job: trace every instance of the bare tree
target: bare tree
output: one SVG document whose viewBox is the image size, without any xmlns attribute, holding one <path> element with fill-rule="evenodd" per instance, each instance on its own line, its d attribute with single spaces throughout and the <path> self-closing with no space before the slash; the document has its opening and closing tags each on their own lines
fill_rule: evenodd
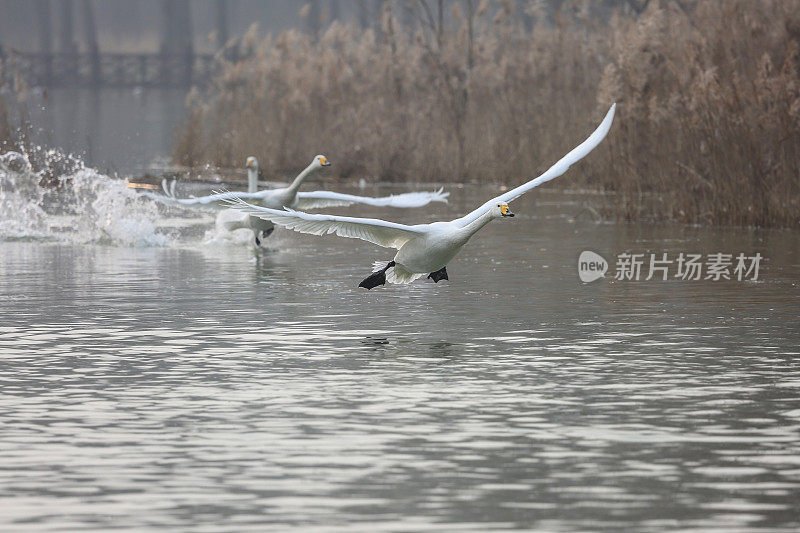
<svg viewBox="0 0 800 533">
<path fill-rule="evenodd" d="M 96 87 L 100 82 L 100 62 L 96 23 L 95 20 L 94 7 L 90 0 L 82 0 L 84 27 L 84 31 L 86 38 L 88 52 L 90 56 L 90 60 L 92 76 L 92 82 Z"/>
<path fill-rule="evenodd" d="M 43 74 L 43 80 L 45 84 L 49 84 L 52 79 L 52 39 L 51 10 L 49 0 L 36 0 L 34 5 L 38 21 L 39 31 L 39 46 L 40 52 L 49 56 L 45 63 L 45 71 Z"/>
<path fill-rule="evenodd" d="M 217 44 L 220 48 L 225 46 L 227 43 L 229 38 L 228 33 L 228 25 L 227 0 L 216 0 L 215 6 L 216 8 L 216 20 Z"/>
<path fill-rule="evenodd" d="M 73 0 L 61 0 L 58 4 L 60 8 L 60 24 L 61 28 L 59 44 L 59 52 L 64 54 L 75 55 L 77 52 L 77 46 L 74 37 L 73 12 Z"/>
<path fill-rule="evenodd" d="M 194 56 L 192 28 L 191 8 L 189 0 L 162 0 L 162 39 L 160 51 L 162 56 L 162 79 L 170 79 L 173 71 L 170 58 L 182 57 L 183 67 L 183 82 L 187 84 L 191 83 Z"/>
<path fill-rule="evenodd" d="M 319 35 L 321 23 L 320 9 L 319 0 L 309 0 L 307 5 L 306 22 L 309 34 L 310 33 L 315 40 Z"/>
<path fill-rule="evenodd" d="M 358 24 L 361 29 L 365 29 L 368 27 L 369 13 L 369 9 L 367 4 L 367 0 L 357 0 L 357 18 Z"/>
</svg>

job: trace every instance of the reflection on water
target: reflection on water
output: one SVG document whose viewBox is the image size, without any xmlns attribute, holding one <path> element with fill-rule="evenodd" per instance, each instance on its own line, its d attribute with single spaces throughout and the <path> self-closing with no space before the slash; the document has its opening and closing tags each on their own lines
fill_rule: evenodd
<svg viewBox="0 0 800 533">
<path fill-rule="evenodd" d="M 0 491 L 1 523 L 13 531 L 96 529 L 288 530 L 296 529 L 381 531 L 499 529 L 662 531 L 666 529 L 797 530 L 800 487 L 799 254 L 797 233 L 569 223 L 577 204 L 544 205 L 555 196 L 544 192 L 515 203 L 516 219 L 489 224 L 448 267 L 451 281 L 363 291 L 356 287 L 374 260 L 392 257 L 386 250 L 336 237 L 317 238 L 276 231 L 266 252 L 244 246 L 204 246 L 195 238 L 170 246 L 144 248 L 38 242 L 0 242 Z M 576 260 L 584 248 L 611 256 L 619 251 L 760 252 L 766 258 L 760 282 L 578 282 Z M 456 191 L 447 207 L 390 213 L 398 221 L 432 220 L 479 202 Z"/>
</svg>

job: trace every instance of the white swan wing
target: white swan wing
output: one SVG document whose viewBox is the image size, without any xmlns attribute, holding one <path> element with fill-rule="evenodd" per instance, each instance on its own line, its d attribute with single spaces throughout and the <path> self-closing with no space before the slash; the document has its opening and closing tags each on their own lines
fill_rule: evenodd
<svg viewBox="0 0 800 533">
<path fill-rule="evenodd" d="M 409 240 L 426 235 L 425 226 L 410 226 L 377 219 L 373 219 L 306 213 L 289 209 L 281 210 L 272 209 L 253 205 L 239 198 L 231 198 L 226 203 L 251 215 L 298 232 L 316 235 L 335 234 L 344 237 L 360 239 L 380 246 L 399 249 Z"/>
<path fill-rule="evenodd" d="M 235 191 L 226 191 L 200 197 L 192 198 L 177 198 L 173 196 L 168 197 L 171 201 L 185 206 L 196 206 L 214 204 L 224 205 L 225 201 L 238 198 L 251 200 L 260 199 L 263 195 L 259 192 L 251 193 Z"/>
<path fill-rule="evenodd" d="M 429 192 L 413 192 L 383 197 L 366 197 L 327 191 L 320 191 L 298 192 L 296 207 L 302 210 L 326 207 L 343 206 L 359 203 L 369 205 L 402 208 L 420 207 L 432 202 L 446 202 L 450 193 L 439 190 Z"/>
<path fill-rule="evenodd" d="M 163 178 L 162 183 L 163 193 L 156 193 L 148 192 L 144 193 L 147 197 L 169 205 L 173 205 L 193 207 L 201 207 L 205 206 L 214 207 L 224 207 L 226 199 L 240 198 L 252 200 L 264 200 L 272 194 L 275 190 L 266 190 L 250 193 L 242 191 L 214 191 L 212 194 L 199 197 L 185 198 L 178 198 L 175 191 L 176 187 L 176 180 L 167 181 Z"/>
<path fill-rule="evenodd" d="M 563 174 L 574 164 L 590 153 L 606 136 L 611 126 L 614 117 L 616 104 L 613 104 L 601 123 L 589 137 L 563 157 L 545 172 L 536 178 L 486 202 L 482 206 L 465 216 L 455 221 L 463 225 L 468 224 L 478 218 L 496 203 L 501 202 L 510 202 L 532 189 Z"/>
</svg>

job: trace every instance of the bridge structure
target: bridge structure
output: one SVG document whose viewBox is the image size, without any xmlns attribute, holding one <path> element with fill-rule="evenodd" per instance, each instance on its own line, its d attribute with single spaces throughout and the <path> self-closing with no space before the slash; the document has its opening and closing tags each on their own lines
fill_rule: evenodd
<svg viewBox="0 0 800 533">
<path fill-rule="evenodd" d="M 29 0 L 18 6 L 36 21 L 35 28 L 38 44 L 35 50 L 22 50 L 9 46 L 5 39 L 0 38 L 0 81 L 7 83 L 21 80 L 25 86 L 57 87 L 100 88 L 106 87 L 183 88 L 208 85 L 224 61 L 238 61 L 242 44 L 235 39 L 229 42 L 228 21 L 229 1 L 217 0 L 200 5 L 190 0 L 156 0 L 147 7 L 149 15 L 157 17 L 160 36 L 150 52 L 103 51 L 98 29 L 103 27 L 102 22 L 115 12 L 100 3 L 90 0 Z M 214 22 L 216 53 L 196 53 L 193 27 L 194 11 L 201 11 Z"/>
<path fill-rule="evenodd" d="M 209 84 L 220 67 L 222 60 L 236 61 L 241 57 L 235 46 L 227 49 L 225 54 L 197 54 L 189 50 L 184 54 L 98 53 L 56 53 L 22 52 L 0 46 L 0 62 L 4 81 L 9 81 L 17 75 L 29 86 L 95 88 L 109 87 L 118 88 L 140 87 L 149 88 L 185 88 L 193 86 L 203 87 Z"/>
</svg>

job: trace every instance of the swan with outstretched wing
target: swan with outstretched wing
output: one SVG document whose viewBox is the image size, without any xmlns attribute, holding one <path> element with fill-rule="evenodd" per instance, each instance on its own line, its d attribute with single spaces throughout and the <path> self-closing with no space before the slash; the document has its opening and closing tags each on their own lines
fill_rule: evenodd
<svg viewBox="0 0 800 533">
<path fill-rule="evenodd" d="M 299 232 L 317 235 L 334 234 L 344 237 L 360 239 L 381 246 L 398 250 L 393 260 L 387 263 L 377 262 L 373 273 L 358 285 L 368 289 L 387 283 L 409 283 L 426 274 L 436 282 L 448 278 L 446 266 L 475 233 L 489 222 L 497 218 L 510 218 L 515 215 L 510 212 L 508 203 L 530 190 L 565 173 L 571 165 L 585 157 L 605 138 L 612 124 L 615 111 L 614 103 L 596 130 L 584 141 L 538 177 L 488 201 L 467 215 L 451 221 L 416 225 L 404 225 L 377 219 L 373 219 L 306 213 L 290 209 L 281 210 L 253 205 L 240 198 L 228 199 L 226 202 L 250 215 Z"/>
<path fill-rule="evenodd" d="M 441 189 L 430 192 L 413 192 L 377 198 L 338 193 L 330 191 L 317 191 L 299 192 L 300 186 L 313 172 L 331 164 L 324 155 L 316 155 L 312 161 L 294 180 L 288 187 L 258 191 L 258 162 L 254 156 L 247 157 L 248 185 L 248 192 L 225 191 L 194 198 L 177 198 L 175 194 L 175 184 L 162 181 L 163 195 L 145 192 L 147 196 L 172 205 L 201 208 L 207 206 L 224 207 L 228 201 L 236 199 L 247 200 L 260 206 L 279 210 L 285 208 L 306 210 L 324 207 L 345 206 L 357 203 L 369 205 L 402 208 L 420 207 L 432 202 L 446 202 L 448 194 Z M 256 246 L 260 245 L 262 239 L 271 234 L 275 227 L 271 221 L 257 217 L 239 217 L 223 216 L 222 226 L 229 231 L 249 227 L 254 233 Z"/>
</svg>

